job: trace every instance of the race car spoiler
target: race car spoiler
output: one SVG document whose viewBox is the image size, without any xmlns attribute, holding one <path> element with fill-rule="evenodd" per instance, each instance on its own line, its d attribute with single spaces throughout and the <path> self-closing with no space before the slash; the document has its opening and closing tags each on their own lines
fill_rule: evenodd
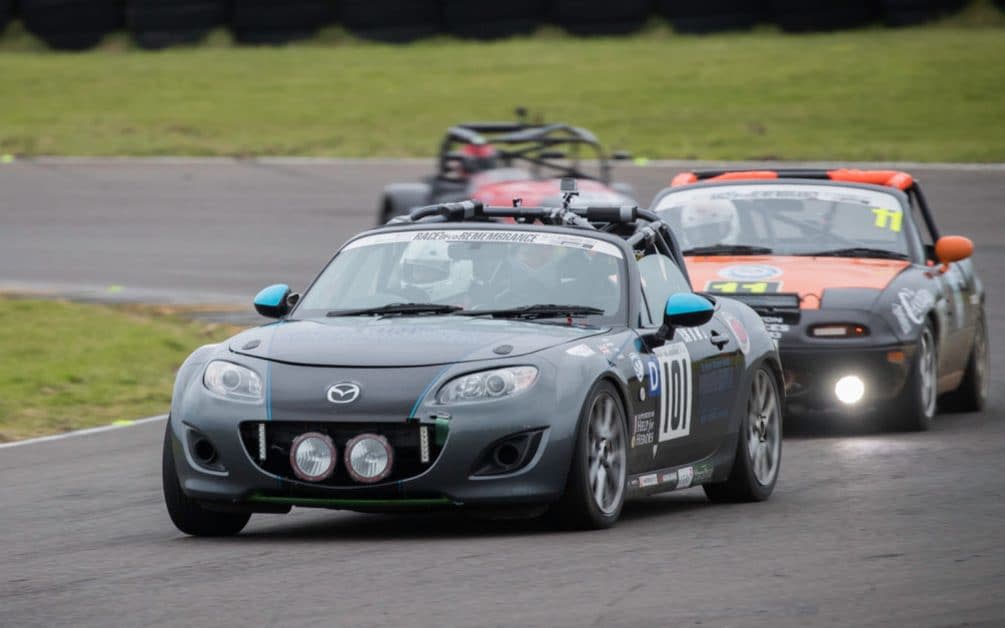
<svg viewBox="0 0 1005 628">
<path fill-rule="evenodd" d="M 714 169 L 680 173 L 671 182 L 673 188 L 702 181 L 755 180 L 797 179 L 812 179 L 871 184 L 892 187 L 905 192 L 914 186 L 914 178 L 909 174 L 901 171 L 881 170 L 836 169 L 832 170 L 818 169 L 739 170 L 734 169 Z"/>
</svg>

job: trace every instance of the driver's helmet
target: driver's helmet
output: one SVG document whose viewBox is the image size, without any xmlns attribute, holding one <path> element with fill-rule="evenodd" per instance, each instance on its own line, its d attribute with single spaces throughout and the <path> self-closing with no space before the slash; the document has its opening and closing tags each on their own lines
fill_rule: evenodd
<svg viewBox="0 0 1005 628">
<path fill-rule="evenodd" d="M 461 151 L 463 157 L 463 169 L 465 173 L 469 175 L 494 169 L 499 167 L 498 161 L 499 153 L 495 146 L 490 143 L 470 143 L 464 145 Z"/>
<path fill-rule="evenodd" d="M 444 242 L 430 242 L 413 242 L 408 245 L 401 258 L 401 282 L 403 287 L 421 290 L 427 299 L 433 302 L 463 291 L 471 281 L 471 262 L 451 260 L 448 253 L 448 244 Z"/>
<path fill-rule="evenodd" d="M 682 234 L 688 247 L 707 246 L 726 243 L 735 243 L 740 230 L 740 226 L 738 213 L 733 203 L 727 200 L 703 200 L 686 205 L 682 210 L 680 216 Z"/>
</svg>

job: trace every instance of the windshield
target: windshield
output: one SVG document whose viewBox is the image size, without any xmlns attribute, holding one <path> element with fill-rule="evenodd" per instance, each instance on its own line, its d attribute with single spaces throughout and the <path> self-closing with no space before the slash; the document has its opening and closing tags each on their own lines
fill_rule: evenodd
<svg viewBox="0 0 1005 628">
<path fill-rule="evenodd" d="M 395 313 L 419 313 L 445 315 L 459 312 L 494 311 L 548 304 L 600 309 L 604 314 L 583 310 L 575 318 L 589 318 L 598 323 L 623 319 L 625 274 L 623 254 L 616 245 L 596 239 L 561 233 L 488 229 L 432 229 L 375 234 L 349 242 L 339 253 L 304 296 L 295 314 L 299 317 L 352 314 L 370 310 L 396 304 Z M 437 308 L 433 305 L 455 306 L 451 308 Z"/>
<path fill-rule="evenodd" d="M 909 254 L 905 212 L 899 200 L 891 194 L 865 189 L 805 184 L 715 186 L 672 192 L 660 200 L 655 211 L 671 224 L 686 255 L 801 255 L 816 254 L 854 257 L 883 256 L 906 258 Z"/>
</svg>

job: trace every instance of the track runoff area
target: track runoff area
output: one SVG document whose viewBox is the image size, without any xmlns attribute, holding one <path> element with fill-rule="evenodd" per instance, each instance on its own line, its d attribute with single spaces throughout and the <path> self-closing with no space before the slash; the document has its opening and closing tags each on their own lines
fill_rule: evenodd
<svg viewBox="0 0 1005 628">
<path fill-rule="evenodd" d="M 771 501 L 758 505 L 712 506 L 697 489 L 630 504 L 617 528 L 596 534 L 555 533 L 528 523 L 474 521 L 450 515 L 382 516 L 307 510 L 280 517 L 256 516 L 240 538 L 219 541 L 185 538 L 174 529 L 164 511 L 159 489 L 162 420 L 0 448 L 0 583 L 0 604 L 9 625 L 105 625 L 115 616 L 135 625 L 201 623 L 210 608 L 217 623 L 305 625 L 351 616 L 355 625 L 695 625 L 798 626 L 837 623 L 843 625 L 997 625 L 1005 623 L 1005 602 L 996 594 L 1005 578 L 1000 522 L 1005 516 L 1005 398 L 998 392 L 1005 379 L 993 365 L 993 391 L 988 409 L 979 414 L 939 415 L 931 431 L 914 435 L 789 429 L 779 484 Z M 76 289 L 96 295 L 115 284 L 115 297 L 249 304 L 256 289 L 279 280 L 302 287 L 343 240 L 373 224 L 377 195 L 386 181 L 415 179 L 429 171 L 427 162 L 286 161 L 54 161 L 9 163 L 0 168 L 0 283 L 54 291 Z M 992 365 L 1005 353 L 1005 276 L 1005 232 L 1000 223 L 1001 167 L 905 167 L 922 180 L 943 231 L 973 237 L 976 266 L 987 284 Z M 663 164 L 621 169 L 644 203 L 677 172 L 708 164 Z"/>
</svg>

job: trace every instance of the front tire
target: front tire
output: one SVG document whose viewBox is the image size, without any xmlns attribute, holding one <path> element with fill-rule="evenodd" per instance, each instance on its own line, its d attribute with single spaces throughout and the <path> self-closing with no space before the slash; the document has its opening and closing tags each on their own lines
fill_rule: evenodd
<svg viewBox="0 0 1005 628">
<path fill-rule="evenodd" d="M 179 530 L 189 535 L 215 537 L 236 535 L 245 527 L 250 518 L 251 514 L 235 514 L 214 512 L 201 507 L 197 502 L 186 496 L 182 490 L 177 476 L 171 439 L 170 418 L 165 434 L 162 461 L 162 483 L 165 502 L 171 520 Z"/>
<path fill-rule="evenodd" d="M 777 380 L 769 367 L 762 365 L 754 372 L 747 402 L 747 411 L 741 425 L 736 454 L 729 477 L 725 482 L 705 484 L 703 488 L 708 498 L 715 502 L 752 502 L 766 500 L 772 493 L 776 484 L 780 468 L 782 445 L 782 407 Z"/>
<path fill-rule="evenodd" d="M 621 515 L 626 491 L 627 469 L 627 433 L 624 409 L 616 389 L 609 382 L 601 381 L 595 385 L 582 409 L 578 424 L 573 456 L 565 492 L 560 501 L 553 505 L 549 514 L 560 527 L 581 530 L 610 528 Z"/>
<path fill-rule="evenodd" d="M 938 360 L 937 347 L 932 326 L 929 321 L 923 328 L 919 337 L 917 349 L 910 373 L 899 398 L 891 407 L 889 420 L 891 428 L 902 431 L 924 431 L 930 429 L 937 410 Z"/>
</svg>

